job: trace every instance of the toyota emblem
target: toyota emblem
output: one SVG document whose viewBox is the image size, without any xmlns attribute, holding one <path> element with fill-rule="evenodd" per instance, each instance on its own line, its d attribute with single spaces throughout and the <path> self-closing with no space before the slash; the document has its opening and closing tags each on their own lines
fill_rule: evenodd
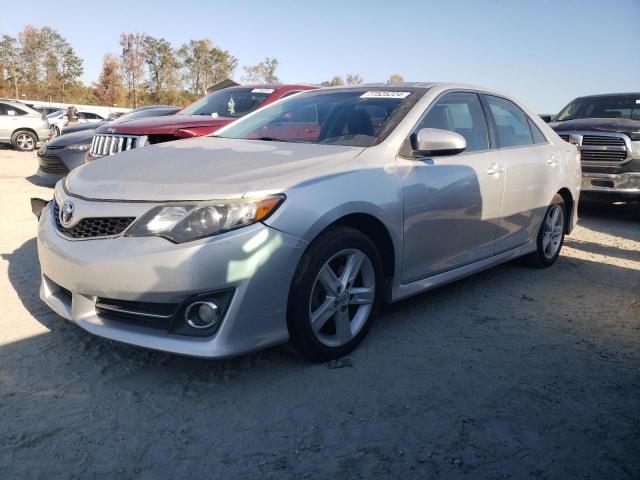
<svg viewBox="0 0 640 480">
<path fill-rule="evenodd" d="M 71 222 L 73 217 L 74 211 L 74 204 L 69 201 L 64 202 L 64 203 L 60 213 L 60 221 L 64 226 L 68 226 Z"/>
</svg>

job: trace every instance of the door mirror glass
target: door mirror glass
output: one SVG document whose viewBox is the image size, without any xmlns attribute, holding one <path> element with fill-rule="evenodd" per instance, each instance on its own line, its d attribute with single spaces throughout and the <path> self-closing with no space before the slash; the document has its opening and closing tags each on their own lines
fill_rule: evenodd
<svg viewBox="0 0 640 480">
<path fill-rule="evenodd" d="M 412 137 L 412 144 L 414 152 L 414 156 L 436 156 L 455 155 L 465 151 L 467 144 L 465 138 L 458 133 L 446 130 L 431 128 L 422 128 Z"/>
</svg>

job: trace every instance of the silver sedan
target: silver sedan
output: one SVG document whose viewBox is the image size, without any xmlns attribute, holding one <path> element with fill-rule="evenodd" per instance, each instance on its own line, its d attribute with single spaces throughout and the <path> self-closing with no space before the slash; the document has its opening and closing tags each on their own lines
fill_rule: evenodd
<svg viewBox="0 0 640 480">
<path fill-rule="evenodd" d="M 509 96 L 482 88 L 456 84 L 400 83 L 318 90 L 297 94 L 259 110 L 217 132 L 215 136 L 159 144 L 148 148 L 128 151 L 78 168 L 56 186 L 54 197 L 43 210 L 39 221 L 38 248 L 42 274 L 41 298 L 58 314 L 97 335 L 140 346 L 197 357 L 226 357 L 291 340 L 308 358 L 318 361 L 344 356 L 358 345 L 371 326 L 381 302 L 395 302 L 523 255 L 535 267 L 548 267 L 557 260 L 565 236 L 575 225 L 581 173 L 577 148 L 561 140 L 537 115 Z"/>
</svg>

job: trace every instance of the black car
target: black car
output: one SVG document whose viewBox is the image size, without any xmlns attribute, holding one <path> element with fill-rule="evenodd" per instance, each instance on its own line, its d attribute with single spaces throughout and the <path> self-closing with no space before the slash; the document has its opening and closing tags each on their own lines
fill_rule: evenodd
<svg viewBox="0 0 640 480">
<path fill-rule="evenodd" d="M 46 143 L 38 152 L 39 167 L 37 173 L 46 185 L 53 186 L 58 180 L 66 175 L 75 168 L 84 164 L 85 152 L 89 149 L 96 127 L 109 123 L 122 123 L 143 117 L 162 116 L 171 115 L 179 111 L 181 107 L 167 106 L 153 107 L 145 107 L 131 111 L 112 122 L 106 122 L 77 125 L 71 128 L 66 128 L 61 135 Z"/>
<path fill-rule="evenodd" d="M 577 144 L 580 148 L 583 174 L 582 189 L 583 196 L 588 198 L 633 201 L 640 201 L 640 93 L 595 95 L 577 98 L 571 102 L 551 121 L 550 126 L 566 141 Z"/>
</svg>

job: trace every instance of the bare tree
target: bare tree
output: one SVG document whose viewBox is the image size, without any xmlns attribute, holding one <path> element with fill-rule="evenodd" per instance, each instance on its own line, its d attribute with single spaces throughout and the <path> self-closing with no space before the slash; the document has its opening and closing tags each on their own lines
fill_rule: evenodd
<svg viewBox="0 0 640 480">
<path fill-rule="evenodd" d="M 392 74 L 387 82 L 388 83 L 402 82 L 404 81 L 404 77 L 402 75 L 398 74 Z"/>
<path fill-rule="evenodd" d="M 349 85 L 355 85 L 363 83 L 363 81 L 362 77 L 358 74 L 354 74 L 348 73 L 346 76 L 346 84 Z"/>
<path fill-rule="evenodd" d="M 129 98 L 133 98 L 133 107 L 138 108 L 138 101 L 139 87 L 144 77 L 145 54 L 144 41 L 145 35 L 140 33 L 122 33 L 120 37 L 120 44 L 122 48 L 121 58 L 122 60 L 122 67 L 128 92 Z"/>
</svg>

